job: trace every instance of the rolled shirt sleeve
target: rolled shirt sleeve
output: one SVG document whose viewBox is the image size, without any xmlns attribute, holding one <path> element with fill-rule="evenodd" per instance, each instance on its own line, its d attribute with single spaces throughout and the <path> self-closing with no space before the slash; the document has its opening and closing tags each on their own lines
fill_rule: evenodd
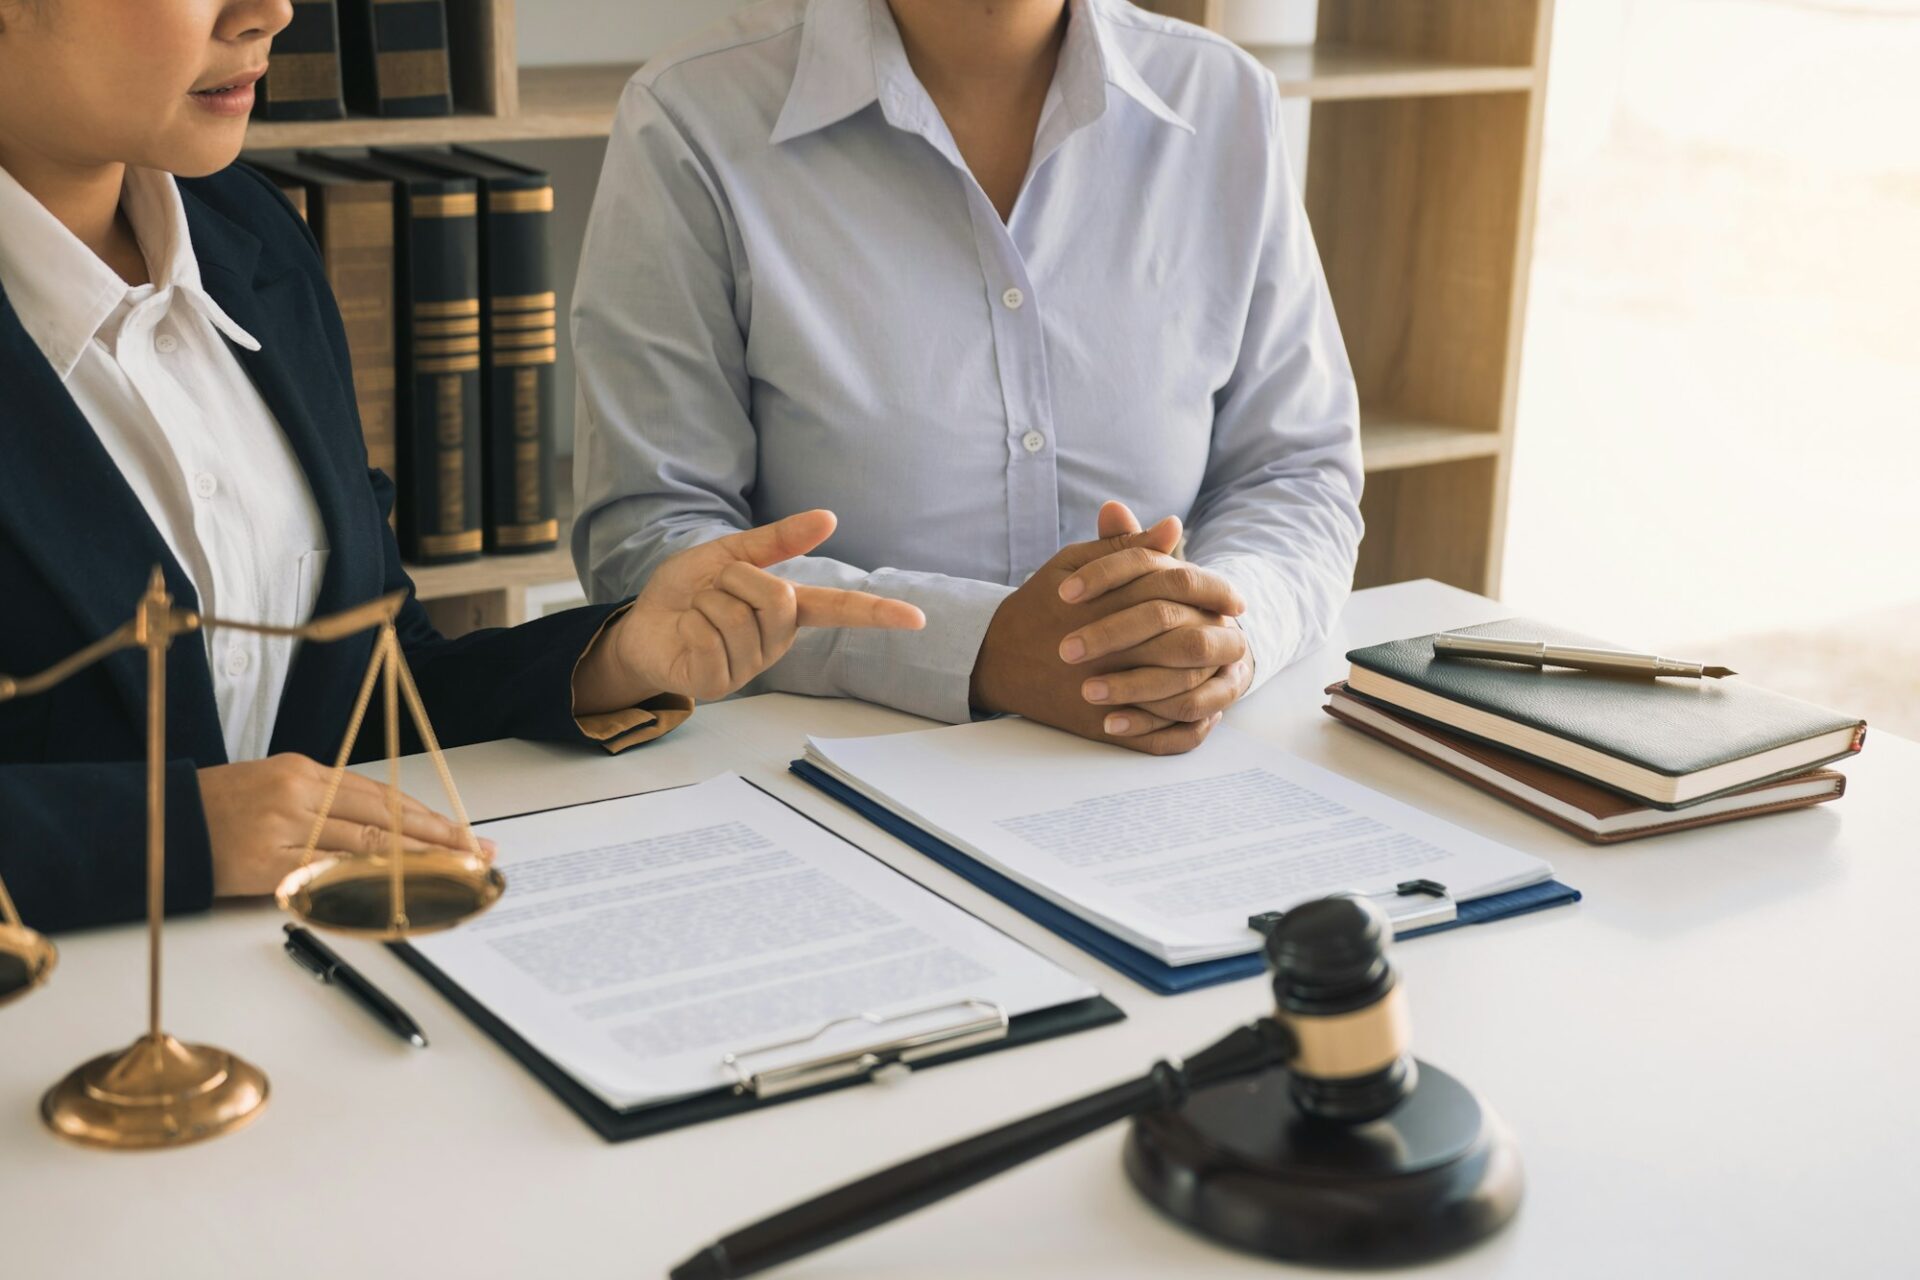
<svg viewBox="0 0 1920 1280">
<path fill-rule="evenodd" d="M 571 320 L 580 384 L 575 473 L 579 513 L 571 549 L 591 600 L 611 601 L 633 594 L 660 562 L 678 551 L 751 526 L 757 455 L 746 354 L 750 280 L 725 196 L 709 166 L 649 87 L 636 80 L 623 96 L 591 216 Z M 1011 587 L 968 578 L 891 568 L 865 569 L 824 556 L 803 556 L 771 568 L 795 583 L 869 591 L 914 603 L 928 616 L 920 632 L 806 629 L 787 655 L 743 690 L 855 697 L 947 721 L 966 721 L 971 670 L 988 623 Z"/>
<path fill-rule="evenodd" d="M 1277 93 L 1271 93 L 1267 227 L 1238 362 L 1216 399 L 1212 446 L 1203 483 L 1188 522 L 1186 557 L 1228 579 L 1244 597 L 1248 611 L 1240 618 L 1254 661 L 1253 688 L 1323 641 L 1349 594 L 1363 527 L 1359 504 L 1363 481 L 1356 388 L 1302 202 L 1284 154 Z"/>
</svg>

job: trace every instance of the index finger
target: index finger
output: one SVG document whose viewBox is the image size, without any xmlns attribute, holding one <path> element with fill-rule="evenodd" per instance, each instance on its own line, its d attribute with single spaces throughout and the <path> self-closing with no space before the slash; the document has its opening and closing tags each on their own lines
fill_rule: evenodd
<svg viewBox="0 0 1920 1280">
<path fill-rule="evenodd" d="M 925 626 L 925 617 L 919 608 L 902 601 L 850 590 L 812 586 L 797 586 L 795 593 L 798 625 L 807 627 L 918 630 Z"/>
<path fill-rule="evenodd" d="M 761 567 L 765 567 L 810 552 L 832 535 L 838 521 L 831 511 L 812 510 L 795 514 L 774 522 L 715 539 L 707 547 L 732 559 Z"/>
</svg>

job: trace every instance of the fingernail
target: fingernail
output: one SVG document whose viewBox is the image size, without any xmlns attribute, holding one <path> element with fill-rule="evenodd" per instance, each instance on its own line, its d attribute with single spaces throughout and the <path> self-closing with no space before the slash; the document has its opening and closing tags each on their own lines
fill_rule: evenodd
<svg viewBox="0 0 1920 1280">
<path fill-rule="evenodd" d="M 1209 727 L 1218 724 L 1223 717 L 1223 713 L 1217 711 L 1209 718 Z"/>
<path fill-rule="evenodd" d="M 1132 727 L 1129 717 L 1122 715 L 1112 715 L 1107 717 L 1104 723 L 1104 729 L 1109 734 L 1116 735 L 1128 733 Z"/>
<path fill-rule="evenodd" d="M 1069 602 L 1077 600 L 1084 594 L 1085 586 L 1084 581 L 1074 576 L 1063 583 L 1059 591 L 1061 598 Z"/>
<path fill-rule="evenodd" d="M 486 857 L 491 860 L 498 854 L 498 846 L 496 842 L 490 839 L 485 838 L 481 838 L 479 842 L 482 850 Z"/>
<path fill-rule="evenodd" d="M 1063 642 L 1060 651 L 1063 659 L 1069 662 L 1074 662 L 1084 658 L 1086 651 L 1085 641 L 1077 637 L 1070 637 Z"/>
<path fill-rule="evenodd" d="M 1082 689 L 1086 700 L 1097 703 L 1106 701 L 1109 696 L 1109 687 L 1105 681 L 1088 681 Z"/>
</svg>

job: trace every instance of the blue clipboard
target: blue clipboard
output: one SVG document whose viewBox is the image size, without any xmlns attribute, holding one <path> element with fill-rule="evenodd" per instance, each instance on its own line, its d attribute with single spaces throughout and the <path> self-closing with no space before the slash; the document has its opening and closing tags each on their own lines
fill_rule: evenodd
<svg viewBox="0 0 1920 1280">
<path fill-rule="evenodd" d="M 1184 965 L 1172 966 L 1056 905 L 860 794 L 806 761 L 798 759 L 790 764 L 790 772 L 842 803 L 882 829 L 1152 991 L 1167 996 L 1265 973 L 1265 957 L 1259 952 Z M 1558 881 L 1550 880 L 1509 892 L 1458 903 L 1456 919 L 1396 934 L 1402 939 L 1515 916 L 1580 901 L 1581 892 Z"/>
</svg>

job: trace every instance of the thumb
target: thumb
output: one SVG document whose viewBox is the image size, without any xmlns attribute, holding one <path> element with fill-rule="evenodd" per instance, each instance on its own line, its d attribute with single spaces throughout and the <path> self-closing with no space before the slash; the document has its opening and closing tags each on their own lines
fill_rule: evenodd
<svg viewBox="0 0 1920 1280">
<path fill-rule="evenodd" d="M 1097 537 L 1106 538 L 1141 532 L 1141 527 L 1133 512 L 1124 502 L 1109 501 L 1100 508 L 1097 525 Z"/>
<path fill-rule="evenodd" d="M 1181 539 L 1182 527 L 1178 517 L 1170 515 L 1143 532 L 1122 533 L 1092 541 L 1072 544 L 1062 550 L 1056 560 L 1060 566 L 1072 570 L 1117 551 L 1142 547 L 1168 555 Z"/>
<path fill-rule="evenodd" d="M 760 526 L 714 540 L 708 547 L 730 559 L 761 567 L 766 567 L 810 552 L 830 537 L 837 525 L 836 517 L 829 511 L 817 509 L 795 514 L 770 524 Z"/>
</svg>

